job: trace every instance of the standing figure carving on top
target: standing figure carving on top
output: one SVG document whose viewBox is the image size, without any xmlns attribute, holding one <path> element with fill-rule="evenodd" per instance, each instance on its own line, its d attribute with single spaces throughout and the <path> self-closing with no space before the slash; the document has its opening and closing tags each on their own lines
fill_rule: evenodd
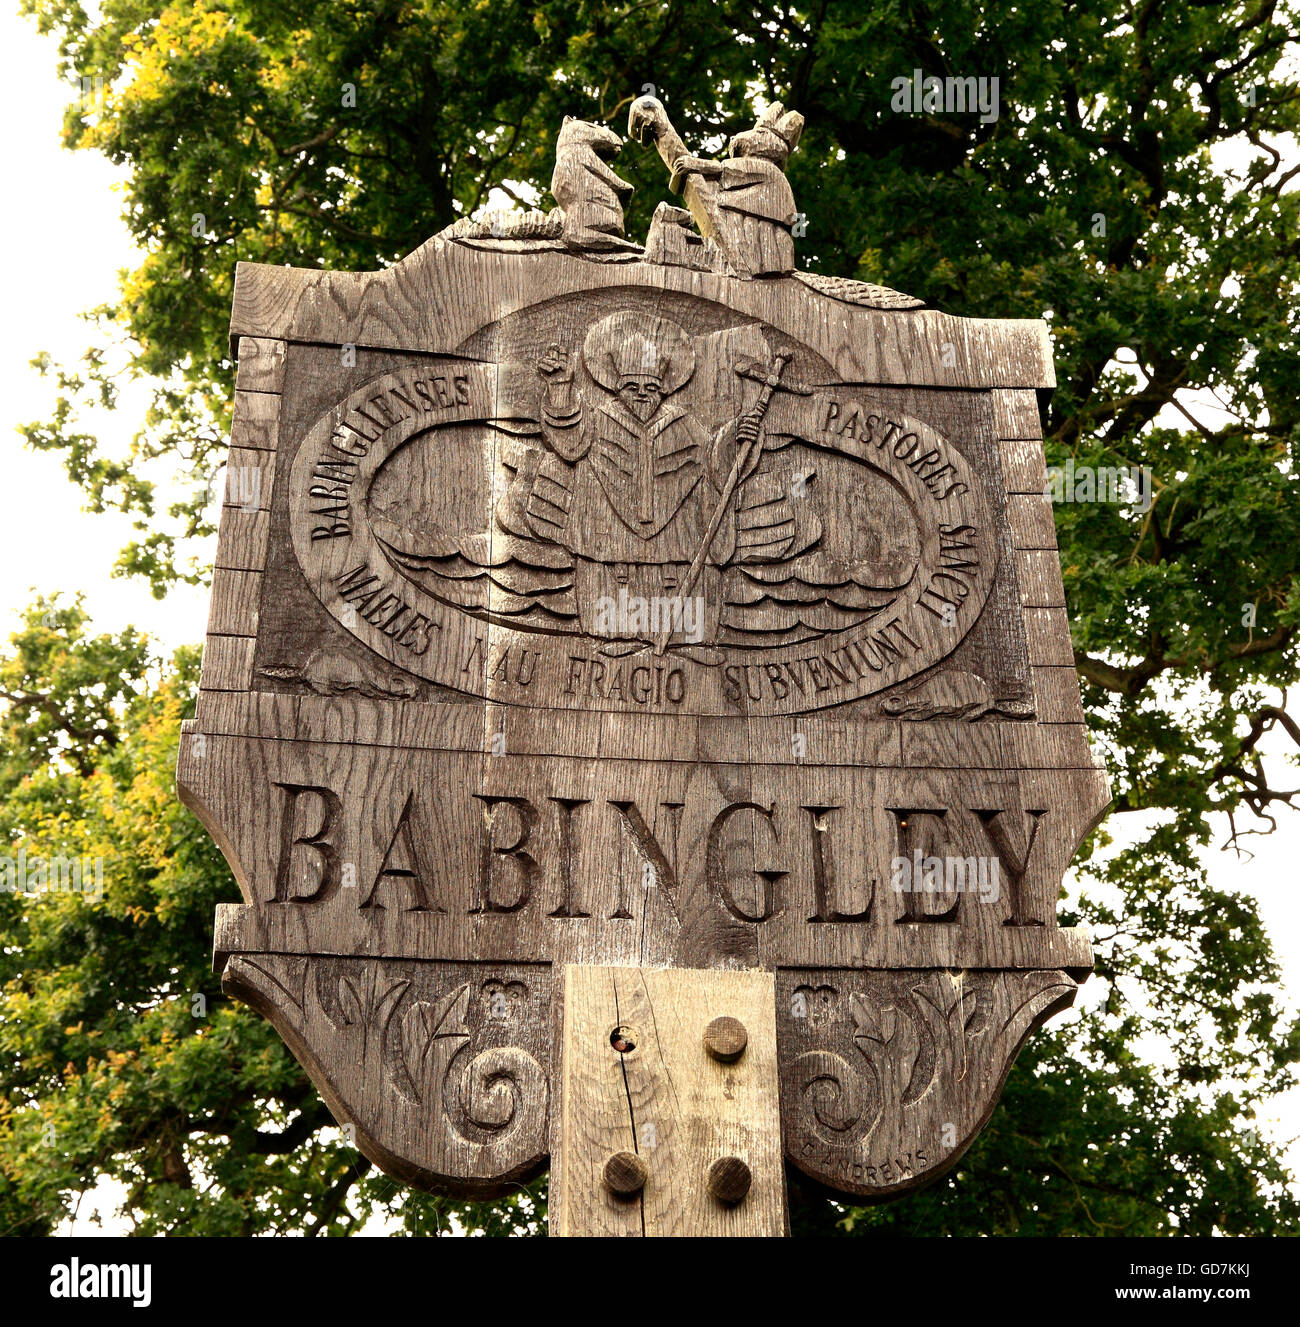
<svg viewBox="0 0 1300 1327">
<path fill-rule="evenodd" d="M 629 113 L 628 135 L 641 143 L 653 142 L 671 173 L 670 190 L 681 193 L 702 235 L 714 242 L 734 274 L 743 278 L 791 274 L 795 267 L 792 228 L 798 216 L 784 167 L 805 125 L 802 116 L 777 102 L 762 112 L 753 128 L 732 137 L 728 159 L 712 161 L 690 155 L 658 99 L 647 95 L 634 101 Z M 660 222 L 676 219 L 665 215 Z"/>
</svg>

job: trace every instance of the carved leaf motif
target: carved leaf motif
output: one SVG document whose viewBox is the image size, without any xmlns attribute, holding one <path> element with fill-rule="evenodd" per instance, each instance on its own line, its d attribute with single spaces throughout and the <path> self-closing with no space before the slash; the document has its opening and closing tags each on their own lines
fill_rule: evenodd
<svg viewBox="0 0 1300 1327">
<path fill-rule="evenodd" d="M 383 995 L 375 1002 L 371 1015 L 371 1022 L 385 1035 L 388 1023 L 395 1012 L 402 995 L 410 985 L 409 980 L 401 980 L 390 985 Z"/>
<path fill-rule="evenodd" d="M 882 1103 L 914 1100 L 924 1092 L 933 1074 L 933 1058 L 923 1058 L 922 1032 L 917 1020 L 903 1004 L 898 991 L 885 991 L 890 1003 L 865 993 L 855 993 L 850 999 L 850 1010 L 856 1026 L 855 1043 L 867 1062 L 876 1083 Z M 905 995 L 911 1004 L 915 998 Z"/>
<path fill-rule="evenodd" d="M 992 1002 L 990 989 L 986 982 L 982 982 L 978 985 L 972 985 L 968 979 L 964 979 L 962 985 L 962 996 L 966 1009 L 964 1024 L 964 1032 L 967 1037 L 975 1037 L 985 1032 L 989 1025 Z"/>
<path fill-rule="evenodd" d="M 337 991 L 344 1024 L 349 1026 L 361 1024 L 366 1020 L 363 1002 L 352 980 L 343 975 L 338 981 Z"/>
<path fill-rule="evenodd" d="M 850 1012 L 855 1025 L 855 1040 L 867 1039 L 885 1046 L 894 1036 L 896 1011 L 878 1004 L 863 993 L 854 993 L 850 999 Z"/>
<path fill-rule="evenodd" d="M 418 1100 L 425 1096 L 419 1089 L 426 1067 L 430 1051 L 437 1039 L 444 1037 L 469 1037 L 470 1031 L 466 1022 L 469 1000 L 469 984 L 465 983 L 436 1002 L 415 1001 L 410 1007 L 401 1023 L 401 1053 L 409 1084 Z"/>
<path fill-rule="evenodd" d="M 784 1072 L 791 1091 L 786 1127 L 787 1155 L 795 1165 L 832 1186 L 878 1197 L 915 1184 L 929 1171 L 950 1165 L 967 1147 L 990 1110 L 1013 1058 L 1030 1029 L 1070 1002 L 1076 984 L 1058 970 L 944 972 L 867 972 L 853 978 L 854 989 L 844 991 L 848 1015 L 833 1035 L 851 1039 L 863 1061 L 825 1049 L 795 1054 Z M 951 1123 L 956 1136 L 940 1143 L 936 1122 Z M 894 1178 L 880 1170 L 879 1159 L 889 1155 Z M 915 1164 L 917 1143 L 924 1143 L 925 1163 Z"/>
<path fill-rule="evenodd" d="M 915 1046 L 912 1051 L 910 1072 L 901 1099 L 902 1106 L 910 1106 L 922 1097 L 932 1084 L 936 1065 L 936 1052 L 932 1030 L 917 1016 L 910 1016 L 909 1021 Z M 917 1007 L 915 994 L 913 996 L 913 1008 Z"/>
<path fill-rule="evenodd" d="M 1000 1041 L 1017 1044 L 1045 1009 L 1058 1002 L 1068 1003 L 1077 989 L 1076 982 L 1055 972 L 1025 972 L 1018 992 L 1010 992 L 1011 1008 L 1004 1018 L 998 1035 Z"/>
<path fill-rule="evenodd" d="M 240 967 L 260 973 L 267 981 L 280 990 L 294 1007 L 301 1009 L 303 1004 L 306 969 L 306 959 L 282 961 L 276 965 L 279 975 L 264 963 L 255 961 L 246 955 L 240 955 L 234 962 Z"/>
</svg>

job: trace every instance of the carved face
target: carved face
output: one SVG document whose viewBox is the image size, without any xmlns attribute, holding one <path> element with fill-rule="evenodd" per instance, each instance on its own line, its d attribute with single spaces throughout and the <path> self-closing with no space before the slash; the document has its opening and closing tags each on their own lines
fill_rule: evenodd
<svg viewBox="0 0 1300 1327">
<path fill-rule="evenodd" d="M 647 374 L 625 376 L 620 383 L 618 394 L 624 405 L 643 422 L 648 421 L 658 410 L 663 398 L 662 384 L 656 377 Z"/>
</svg>

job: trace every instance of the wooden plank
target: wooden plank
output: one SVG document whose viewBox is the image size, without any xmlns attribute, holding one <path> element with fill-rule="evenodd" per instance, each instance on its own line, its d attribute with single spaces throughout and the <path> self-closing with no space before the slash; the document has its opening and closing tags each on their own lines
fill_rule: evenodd
<svg viewBox="0 0 1300 1327">
<path fill-rule="evenodd" d="M 1057 548 L 1053 506 L 1050 500 L 1040 492 L 1032 494 L 1010 494 L 1007 499 L 1007 517 L 1011 530 L 1014 547 L 1019 550 L 1053 550 Z"/>
<path fill-rule="evenodd" d="M 1006 769 L 1011 757 L 1006 739 L 1007 725 L 990 721 L 937 720 L 901 723 L 902 749 L 902 765 L 907 768 L 930 767 L 962 769 Z"/>
<path fill-rule="evenodd" d="M 992 397 L 995 433 L 1002 440 L 1028 439 L 1042 439 L 1043 433 L 1036 391 L 1026 389 L 1012 390 L 994 390 Z"/>
<path fill-rule="evenodd" d="M 764 937 L 760 949 L 764 964 L 793 969 L 814 965 L 879 970 L 965 969 L 1025 971 L 1053 967 L 1084 969 L 1091 964 L 1091 940 L 1086 928 L 1003 926 L 1005 908 L 994 918 L 991 910 L 987 937 L 975 936 L 961 924 L 908 925 L 893 894 L 878 893 L 882 908 L 888 904 L 892 914 L 878 926 L 826 924 L 812 941 L 794 945 L 787 936 Z M 308 945 L 314 954 L 422 961 L 477 961 L 473 935 L 459 919 L 428 912 L 386 910 L 342 924 L 298 908 L 271 908 L 275 871 L 260 882 L 260 905 L 225 905 L 218 917 L 215 948 L 218 953 L 303 952 Z M 583 930 L 575 919 L 550 924 L 540 943 L 527 928 L 506 918 L 484 918 L 478 929 L 493 941 L 499 961 L 566 963 L 581 951 L 562 931 Z M 612 925 L 592 927 L 605 932 L 590 948 L 635 957 L 640 950 L 635 937 Z M 1088 763 L 1065 773 L 1087 775 L 1090 782 L 1079 789 L 1105 806 L 1104 773 Z M 476 856 L 459 853 L 455 864 L 472 884 L 479 866 Z M 1050 889 L 1037 879 L 1032 887 L 1036 898 L 1059 891 L 1059 875 Z M 941 913 L 958 901 L 951 894 L 927 911 Z M 887 870 L 880 886 L 891 889 Z M 801 906 L 813 907 L 810 899 L 800 899 Z M 1034 874 L 1046 877 L 1046 866 Z M 251 890 L 259 881 L 249 876 Z M 389 900 L 400 897 L 386 889 Z"/>
<path fill-rule="evenodd" d="M 359 349 L 422 352 L 451 352 L 477 330 L 477 309 L 491 305 L 504 317 L 532 303 L 538 288 L 557 299 L 590 290 L 590 276 L 556 252 L 495 252 L 446 244 L 424 246 L 390 270 L 363 274 L 311 271 L 239 262 L 231 324 L 232 336 L 249 335 Z M 840 381 L 974 389 L 1055 387 L 1047 325 L 1040 320 L 968 320 L 925 308 L 901 313 L 865 308 L 853 309 L 851 335 L 844 305 L 820 294 L 794 277 L 738 282 L 710 272 L 635 262 L 604 267 L 601 274 L 604 288 L 632 287 L 684 294 L 727 305 L 757 322 L 798 324 L 808 344 L 831 365 Z"/>
<path fill-rule="evenodd" d="M 222 511 L 215 564 L 218 569 L 261 571 L 265 564 L 270 521 L 269 512 L 265 510 L 247 510 L 241 507 L 225 506 Z"/>
<path fill-rule="evenodd" d="M 207 635 L 228 635 L 254 637 L 257 631 L 258 611 L 262 579 L 262 572 L 219 568 L 214 571 Z"/>
<path fill-rule="evenodd" d="M 566 741 L 563 725 L 552 725 L 550 733 L 531 722 L 522 727 L 514 711 L 485 730 L 480 710 L 458 704 L 417 706 L 401 717 L 378 706 L 349 705 L 323 697 L 261 692 L 249 696 L 205 695 L 199 714 L 204 731 L 215 736 L 245 736 L 273 741 L 339 743 L 351 747 L 370 747 L 399 756 L 403 751 L 483 752 L 497 732 L 503 732 L 508 754 L 559 759 L 618 761 L 629 749 Z M 830 762 L 795 756 L 790 747 L 774 739 L 771 746 L 785 758 L 765 757 L 763 764 L 808 770 L 810 780 L 819 769 L 842 781 L 841 771 L 906 767 L 995 769 L 1013 766 L 1020 758 L 1024 739 L 1034 741 L 1034 724 L 983 719 L 976 722 L 951 720 L 907 722 L 891 725 L 890 756 L 871 762 L 843 758 Z M 1041 683 L 1052 689 L 1045 693 L 1049 708 L 1036 716 L 1043 725 L 1077 721 L 1064 679 L 1069 666 L 1037 665 L 1030 673 L 1048 679 L 1059 670 L 1062 679 Z M 665 759 L 661 764 L 692 766 L 703 756 L 713 763 L 748 764 L 742 751 L 723 746 L 702 746 L 688 755 Z M 233 590 L 221 592 L 233 605 L 221 624 L 237 635 L 256 605 L 249 602 L 253 581 L 251 573 L 242 597 Z M 817 750 L 816 737 L 809 737 L 807 751 Z"/>
<path fill-rule="evenodd" d="M 277 444 L 278 426 L 281 398 L 278 394 L 237 391 L 231 433 L 231 446 L 274 451 Z"/>
<path fill-rule="evenodd" d="M 1023 770 L 1048 769 L 1065 770 L 1098 768 L 1098 763 L 1089 741 L 1086 726 L 1075 723 L 1040 724 L 1028 725 L 1022 730 L 1011 734 L 1014 763 Z"/>
<path fill-rule="evenodd" d="M 1063 608 L 1027 608 L 1024 615 L 1029 661 L 1030 665 L 1072 665 L 1074 660 L 1067 614 Z"/>
<path fill-rule="evenodd" d="M 1062 608 L 1066 606 L 1059 555 L 1055 550 L 1019 550 L 1014 554 L 1017 580 L 1021 604 L 1026 607 L 1045 607 Z"/>
<path fill-rule="evenodd" d="M 774 984 L 770 973 L 629 968 L 566 965 L 564 972 L 561 1109 L 552 1149 L 556 1175 L 551 1197 L 552 1233 L 563 1236 L 779 1236 L 787 1232 L 780 1132 Z M 615 1196 L 604 1181 L 608 1159 L 623 1150 L 641 1158 L 647 1175 L 644 1187 L 630 1197 Z M 744 1052 L 728 1064 L 713 1058 L 705 1046 L 706 1029 L 722 1016 L 740 1021 L 746 1034 Z M 726 1158 L 745 1165 L 750 1175 L 743 1198 L 723 1202 L 709 1190 L 709 1172 Z M 631 1050 L 619 1051 L 610 1040 L 619 1028 Z"/>
<path fill-rule="evenodd" d="M 1046 471 L 1044 453 L 1041 443 L 1030 441 L 1002 440 L 999 444 L 1003 473 L 1008 493 L 1044 494 L 1046 486 Z"/>
<path fill-rule="evenodd" d="M 203 652 L 200 687 L 212 691 L 246 691 L 251 683 L 254 641 L 251 637 L 213 635 L 206 638 Z"/>
<path fill-rule="evenodd" d="M 238 361 L 236 387 L 238 391 L 280 393 L 283 388 L 285 366 L 286 344 L 283 340 L 245 336 L 238 339 Z"/>
<path fill-rule="evenodd" d="M 205 758 L 184 764 L 185 787 L 206 820 L 226 827 L 226 844 L 250 906 L 237 950 L 271 953 L 310 945 L 310 952 L 414 958 L 472 959 L 485 948 L 504 960 L 582 961 L 586 953 L 675 960 L 686 920 L 706 903 L 722 926 L 700 923 L 687 940 L 714 949 L 740 932 L 757 939 L 756 961 L 765 966 L 1042 967 L 1086 965 L 1087 941 L 1050 926 L 1021 930 L 1003 925 L 1004 910 L 969 904 L 949 927 L 898 926 L 905 903 L 892 888 L 890 860 L 912 846 L 963 859 L 989 855 L 990 844 L 979 815 L 993 809 L 1014 815 L 1022 802 L 1017 769 L 1093 767 L 1081 725 L 1005 724 L 1014 760 L 1006 771 L 951 768 L 878 771 L 810 767 L 773 771 L 677 765 L 657 770 L 637 762 L 494 756 L 486 774 L 482 752 L 444 753 L 208 735 Z M 283 820 L 295 804 L 306 834 L 319 827 L 326 798 L 331 808 L 327 840 L 366 888 L 287 909 L 271 905 L 283 865 L 310 870 L 319 864 L 315 848 L 282 854 Z M 1083 789 L 1063 778 L 1042 805 L 1052 816 L 1028 863 L 1041 916 L 1051 918 L 1063 867 L 1094 809 Z M 424 907 L 411 911 L 408 883 L 392 879 L 382 886 L 383 909 L 367 900 L 404 819 L 418 835 Z M 486 826 L 494 846 L 490 892 L 503 909 L 483 916 L 482 837 Z M 895 808 L 924 808 L 926 838 L 903 843 Z M 1073 748 L 1043 742 L 1043 733 L 1072 734 Z M 507 799 L 485 823 L 483 796 Z M 206 726 L 214 712 L 204 691 L 198 721 Z M 283 789 L 317 788 L 299 804 Z M 1035 751 L 1018 749 L 1020 733 L 1032 735 Z M 744 793 L 760 808 L 742 809 L 733 799 Z M 274 721 L 291 728 L 291 708 Z"/>
<path fill-rule="evenodd" d="M 231 446 L 225 468 L 225 482 L 223 492 L 223 506 L 238 507 L 247 511 L 270 510 L 275 469 L 275 453 L 263 450 Z"/>
<path fill-rule="evenodd" d="M 1040 723 L 1083 723 L 1084 717 L 1081 705 L 1078 675 L 1071 664 L 1060 666 L 1039 666 L 1031 669 L 1037 717 Z"/>
</svg>

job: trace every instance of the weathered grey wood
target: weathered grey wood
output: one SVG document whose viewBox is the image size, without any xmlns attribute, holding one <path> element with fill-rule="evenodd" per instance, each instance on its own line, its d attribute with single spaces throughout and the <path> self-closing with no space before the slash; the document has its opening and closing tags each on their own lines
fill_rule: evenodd
<svg viewBox="0 0 1300 1327">
<path fill-rule="evenodd" d="M 1007 502 L 1008 519 L 1015 548 L 1019 550 L 1053 550 L 1057 547 L 1053 507 L 1051 501 L 1040 491 L 1035 493 L 1017 493 L 1008 495 Z"/>
<path fill-rule="evenodd" d="M 395 268 L 371 274 L 327 273 L 240 262 L 237 266 L 231 334 L 238 337 L 259 326 L 285 340 L 401 352 L 457 344 L 477 331 L 473 310 L 491 301 L 505 314 L 527 307 L 537 287 L 568 297 L 590 289 L 591 271 L 576 270 L 561 254 L 473 251 L 435 239 L 420 248 Z M 840 381 L 984 389 L 1012 382 L 1027 388 L 1056 386 L 1045 324 L 1037 320 L 973 320 L 921 308 L 899 313 L 862 308 L 851 310 L 825 298 L 793 277 L 738 283 L 724 276 L 629 262 L 601 270 L 602 283 L 616 292 L 625 287 L 651 288 L 722 302 L 743 316 L 774 325 L 787 321 L 801 328 L 811 347 L 829 362 Z M 521 260 L 532 269 L 526 280 L 518 275 Z M 849 338 L 849 325 L 862 329 Z"/>
<path fill-rule="evenodd" d="M 552 1161 L 557 1221 L 694 1232 L 782 1227 L 774 1088 L 755 1107 L 750 1140 L 666 1184 L 632 1139 L 563 1127 L 550 1102 L 563 1083 L 573 1122 L 599 1113 L 608 1070 L 636 1065 L 644 1100 L 662 1102 L 673 1057 L 687 1056 L 676 1136 L 732 1118 L 723 1066 L 704 1042 L 711 1018 L 739 1017 L 749 1040 L 729 1074 L 780 1055 L 785 1156 L 832 1188 L 876 1198 L 909 1190 L 948 1167 L 986 1120 L 1023 1036 L 1067 1000 L 1092 965 L 1089 935 L 1055 916 L 1063 873 L 1110 800 L 1105 772 L 1087 741 L 1044 465 L 1039 399 L 1055 382 L 1042 321 L 956 319 L 895 290 L 796 270 L 784 165 L 802 122 L 776 106 L 738 136 L 726 162 L 691 156 L 658 104 L 635 103 L 631 128 L 657 148 L 688 207 L 660 206 L 644 248 L 626 234 L 616 133 L 571 119 L 559 131 L 551 209 L 464 218 L 383 273 L 335 273 L 240 264 L 230 327 L 239 366 L 199 705 L 181 740 L 177 787 L 229 859 L 242 899 L 220 906 L 213 949 L 229 990 L 270 1016 L 364 1151 L 392 1174 L 433 1189 L 495 1193 Z M 629 1000 L 655 1008 L 665 1061 L 597 1048 L 573 1032 L 609 993 L 569 1008 L 558 989 L 562 969 L 629 969 Z M 764 985 L 767 1012 L 722 1007 L 712 994 L 738 982 Z"/>
<path fill-rule="evenodd" d="M 787 1229 L 780 1125 L 775 996 L 771 973 L 630 968 L 571 965 L 565 967 L 560 1109 L 556 1124 L 563 1164 L 551 1187 L 552 1231 L 563 1236 L 780 1236 Z M 727 1064 L 713 1059 L 704 1048 L 704 1030 L 719 1016 L 742 1022 L 748 1038 L 744 1052 Z M 611 1194 L 604 1180 L 609 1158 L 626 1150 L 641 1158 L 646 1180 L 629 1199 Z M 623 1031 L 631 1050 L 616 1050 L 610 1034 Z M 749 1170 L 749 1185 L 737 1182 L 741 1164 Z"/>
<path fill-rule="evenodd" d="M 240 337 L 238 345 L 238 360 L 236 386 L 238 391 L 280 393 L 283 386 L 286 345 L 284 341 L 253 337 Z"/>
<path fill-rule="evenodd" d="M 1062 665 L 1073 664 L 1073 650 L 1070 639 L 1068 621 L 1064 608 L 1026 608 L 1024 615 L 1030 665 Z"/>
<path fill-rule="evenodd" d="M 1036 712 L 1041 723 L 1067 723 L 1082 724 L 1084 717 L 1081 706 L 1078 676 L 1072 665 L 1034 667 L 1032 671 Z"/>
<path fill-rule="evenodd" d="M 280 404 L 280 395 L 257 391 L 237 391 L 231 438 L 231 446 L 262 450 L 275 450 Z M 279 271 L 288 269 L 273 269 Z"/>
<path fill-rule="evenodd" d="M 1031 1030 L 1073 1002 L 1077 983 L 1061 971 L 948 972 L 934 971 L 849 972 L 841 971 L 779 972 L 777 997 L 786 1153 L 801 1170 L 835 1189 L 868 1197 L 903 1194 L 930 1182 L 947 1172 L 960 1158 L 992 1112 L 1011 1064 Z"/>
<path fill-rule="evenodd" d="M 369 962 L 363 959 L 264 953 L 230 958 L 223 971 L 223 989 L 266 1015 L 309 1072 L 351 1143 L 386 1171 L 412 1183 L 480 1198 L 506 1193 L 540 1166 L 546 1154 L 550 1091 L 548 1016 L 551 975 L 546 965 Z"/>
<path fill-rule="evenodd" d="M 207 629 L 209 635 L 256 636 L 262 576 L 261 571 L 247 571 L 219 568 L 214 571 L 208 624 Z"/>
<path fill-rule="evenodd" d="M 205 641 L 200 685 L 205 690 L 239 692 L 246 691 L 252 683 L 252 660 L 255 641 L 252 637 L 215 635 L 209 634 Z"/>
<path fill-rule="evenodd" d="M 1021 440 L 1008 440 L 1004 438 L 999 444 L 1004 476 L 1008 493 L 1044 494 L 1047 480 L 1043 447 L 1041 442 Z"/>
<path fill-rule="evenodd" d="M 1021 550 L 1016 553 L 1015 559 L 1016 571 L 1022 604 L 1026 607 L 1062 607 L 1066 604 L 1059 556 L 1054 548 L 1046 550 Z"/>
<path fill-rule="evenodd" d="M 1040 440 L 1043 436 L 1040 412 L 1036 392 L 1026 389 L 1010 390 L 1003 389 L 992 392 L 995 427 L 999 438 L 1007 440 L 1024 439 Z"/>
<path fill-rule="evenodd" d="M 250 510 L 235 506 L 223 506 L 219 530 L 215 566 L 219 569 L 260 572 L 264 570 L 270 522 L 268 512 L 264 510 Z"/>
</svg>

